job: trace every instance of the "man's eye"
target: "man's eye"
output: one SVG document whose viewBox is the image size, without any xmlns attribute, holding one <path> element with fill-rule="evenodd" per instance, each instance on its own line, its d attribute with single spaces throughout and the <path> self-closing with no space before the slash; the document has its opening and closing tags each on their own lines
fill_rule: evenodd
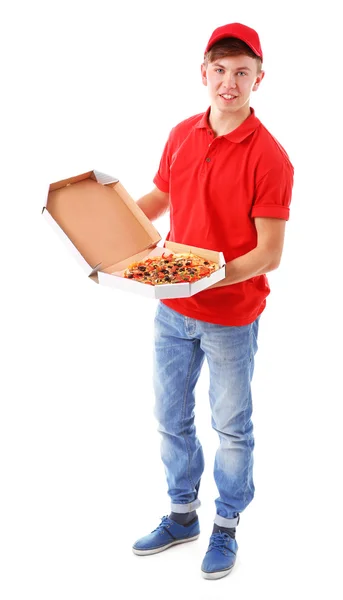
<svg viewBox="0 0 343 600">
<path fill-rule="evenodd" d="M 247 74 L 244 72 L 238 72 L 238 75 L 242 75 L 244 76 Z"/>
<path fill-rule="evenodd" d="M 219 68 L 218 69 L 217 67 L 216 72 L 223 72 L 223 69 Z"/>
</svg>

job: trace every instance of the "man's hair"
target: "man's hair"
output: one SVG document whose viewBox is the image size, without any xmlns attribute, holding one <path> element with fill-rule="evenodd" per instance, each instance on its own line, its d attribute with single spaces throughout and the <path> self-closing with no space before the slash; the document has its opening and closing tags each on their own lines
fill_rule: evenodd
<svg viewBox="0 0 343 600">
<path fill-rule="evenodd" d="M 207 68 L 208 64 L 214 62 L 218 59 L 223 58 L 229 56 L 236 56 L 242 54 L 249 56 L 256 59 L 257 67 L 257 73 L 260 73 L 262 68 L 262 62 L 260 58 L 253 52 L 249 46 L 242 41 L 236 38 L 225 38 L 215 43 L 205 55 L 204 58 L 204 63 Z"/>
</svg>

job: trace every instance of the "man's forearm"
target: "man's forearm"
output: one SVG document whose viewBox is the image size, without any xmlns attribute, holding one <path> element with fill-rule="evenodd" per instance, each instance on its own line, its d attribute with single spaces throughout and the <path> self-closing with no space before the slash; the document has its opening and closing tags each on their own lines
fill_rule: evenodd
<svg viewBox="0 0 343 600">
<path fill-rule="evenodd" d="M 140 198 L 137 202 L 137 204 L 144 213 L 149 219 L 149 220 L 153 221 L 160 217 L 168 211 L 169 205 L 167 195 L 162 196 L 157 193 L 153 191 Z"/>
<path fill-rule="evenodd" d="M 225 264 L 225 278 L 206 289 L 230 285 L 241 282 L 256 276 L 275 270 L 279 265 L 279 258 L 274 255 L 263 248 L 256 247 L 256 248 L 244 255 L 243 255 Z"/>
</svg>

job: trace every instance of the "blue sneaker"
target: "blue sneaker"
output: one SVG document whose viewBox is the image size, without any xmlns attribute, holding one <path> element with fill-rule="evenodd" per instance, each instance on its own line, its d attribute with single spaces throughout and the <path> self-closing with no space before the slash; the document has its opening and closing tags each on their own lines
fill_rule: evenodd
<svg viewBox="0 0 343 600">
<path fill-rule="evenodd" d="M 140 555 L 145 555 L 154 554 L 165 550 L 174 545 L 195 540 L 199 537 L 200 531 L 198 518 L 191 524 L 187 526 L 180 525 L 166 516 L 164 516 L 159 526 L 152 532 L 146 536 L 136 541 L 132 549 L 135 554 Z"/>
<path fill-rule="evenodd" d="M 235 563 L 238 545 L 235 539 L 231 538 L 228 534 L 219 532 L 211 535 L 209 546 L 201 567 L 203 577 L 207 579 L 217 579 L 226 576 L 232 569 Z"/>
</svg>

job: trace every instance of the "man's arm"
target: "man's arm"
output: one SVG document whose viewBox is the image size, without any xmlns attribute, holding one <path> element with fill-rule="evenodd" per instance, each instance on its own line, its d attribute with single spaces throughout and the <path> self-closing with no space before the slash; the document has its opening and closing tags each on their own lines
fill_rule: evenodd
<svg viewBox="0 0 343 600">
<path fill-rule="evenodd" d="M 206 289 L 238 283 L 259 275 L 264 274 L 276 269 L 280 263 L 283 247 L 286 221 L 282 219 L 270 218 L 261 218 L 259 217 L 254 219 L 257 232 L 257 246 L 249 252 L 227 263 L 226 264 L 226 277 L 222 280 Z"/>
<path fill-rule="evenodd" d="M 137 203 L 140 208 L 151 221 L 155 220 L 167 212 L 169 208 L 169 193 L 163 192 L 156 187 L 152 191 L 139 199 Z"/>
</svg>

